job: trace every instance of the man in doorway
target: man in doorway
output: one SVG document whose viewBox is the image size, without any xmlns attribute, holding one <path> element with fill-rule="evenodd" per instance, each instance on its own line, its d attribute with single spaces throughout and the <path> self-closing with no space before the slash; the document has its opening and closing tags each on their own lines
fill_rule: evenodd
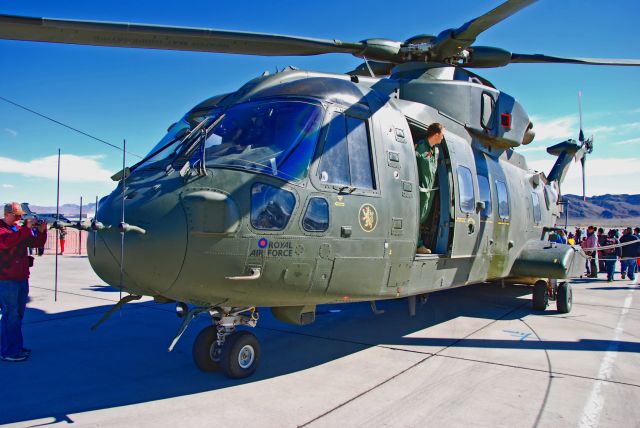
<svg viewBox="0 0 640 428">
<path fill-rule="evenodd" d="M 438 123 L 433 123 L 428 127 L 426 135 L 426 140 L 421 140 L 414 144 L 416 155 L 418 170 L 418 179 L 420 190 L 420 205 L 418 235 L 417 254 L 430 254 L 431 250 L 425 246 L 421 234 L 421 229 L 429 215 L 433 202 L 435 194 L 433 187 L 435 181 L 439 151 L 437 146 L 442 142 L 444 135 L 444 128 L 442 124 Z"/>
</svg>

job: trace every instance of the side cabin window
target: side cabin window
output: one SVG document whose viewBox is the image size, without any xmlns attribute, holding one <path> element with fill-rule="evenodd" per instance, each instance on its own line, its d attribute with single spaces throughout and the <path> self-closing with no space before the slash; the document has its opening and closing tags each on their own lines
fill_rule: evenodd
<svg viewBox="0 0 640 428">
<path fill-rule="evenodd" d="M 497 180 L 495 181 L 498 200 L 498 209 L 499 215 L 501 219 L 508 219 L 510 215 L 509 207 L 508 190 L 506 184 L 502 181 Z"/>
<path fill-rule="evenodd" d="M 463 166 L 459 166 L 457 169 L 457 173 L 459 186 L 459 205 L 462 212 L 471 213 L 475 211 L 475 196 L 471 171 L 467 168 Z"/>
<path fill-rule="evenodd" d="M 490 187 L 490 183 L 488 177 L 479 172 L 478 177 L 479 196 L 481 201 L 485 203 L 485 207 L 480 213 L 482 219 L 486 219 L 490 217 L 492 213 L 491 192 Z"/>
<path fill-rule="evenodd" d="M 312 232 L 323 232 L 327 230 L 329 225 L 329 206 L 326 199 L 319 197 L 312 197 L 310 200 L 303 218 L 302 224 L 305 231 Z"/>
<path fill-rule="evenodd" d="M 321 182 L 326 184 L 350 186 L 360 190 L 372 190 L 376 189 L 372 158 L 372 154 L 367 121 L 345 115 L 334 111 L 330 121 L 319 169 L 319 177 Z"/>
<path fill-rule="evenodd" d="M 541 211 L 539 197 L 537 193 L 535 192 L 531 192 L 532 209 L 534 222 L 536 223 L 540 223 L 541 221 Z"/>
</svg>

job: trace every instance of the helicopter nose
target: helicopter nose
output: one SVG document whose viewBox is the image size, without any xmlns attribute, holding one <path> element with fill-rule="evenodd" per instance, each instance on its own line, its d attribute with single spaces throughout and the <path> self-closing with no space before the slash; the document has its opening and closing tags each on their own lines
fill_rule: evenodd
<svg viewBox="0 0 640 428">
<path fill-rule="evenodd" d="M 89 234 L 88 247 L 89 260 L 95 272 L 108 284 L 136 294 L 157 295 L 170 288 L 178 276 L 185 257 L 187 229 L 185 215 L 175 191 L 149 197 L 125 197 L 125 221 L 130 227 L 126 233 L 122 233 L 122 197 L 115 192 L 100 203 L 96 219 L 104 228 Z M 123 266 L 121 279 L 121 260 Z"/>
</svg>

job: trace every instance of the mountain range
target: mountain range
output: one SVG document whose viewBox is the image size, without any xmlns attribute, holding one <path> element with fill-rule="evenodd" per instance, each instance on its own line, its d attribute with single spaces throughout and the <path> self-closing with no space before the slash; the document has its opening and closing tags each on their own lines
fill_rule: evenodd
<svg viewBox="0 0 640 428">
<path fill-rule="evenodd" d="M 605 220 L 607 224 L 616 219 L 629 220 L 640 218 L 640 194 L 631 195 L 627 194 L 608 194 L 589 197 L 584 202 L 582 196 L 568 194 L 562 197 L 568 201 L 569 215 L 569 220 Z"/>
</svg>

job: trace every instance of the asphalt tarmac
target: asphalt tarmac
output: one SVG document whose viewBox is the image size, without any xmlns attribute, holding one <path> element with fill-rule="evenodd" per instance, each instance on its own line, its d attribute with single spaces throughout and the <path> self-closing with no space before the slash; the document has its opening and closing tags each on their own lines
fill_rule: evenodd
<svg viewBox="0 0 640 428">
<path fill-rule="evenodd" d="M 204 315 L 193 322 L 172 353 L 166 351 L 180 324 L 172 305 L 160 305 L 148 300 L 128 304 L 94 332 L 89 329 L 118 299 L 119 291 L 104 284 L 92 271 L 85 256 L 65 256 L 60 259 L 57 301 L 54 301 L 54 256 L 38 257 L 32 272 L 30 300 L 24 322 L 25 344 L 34 351 L 30 359 L 22 363 L 0 362 L 0 424 L 23 427 L 42 426 L 220 426 L 293 427 L 297 426 L 488 427 L 639 427 L 640 422 L 640 285 L 619 279 L 612 284 L 603 279 L 574 281 L 574 306 L 571 314 L 558 314 L 553 305 L 544 312 L 531 310 L 530 299 L 531 287 L 478 285 L 436 293 L 410 317 L 406 300 L 377 302 L 384 313 L 376 316 L 366 303 L 318 307 L 317 322 L 307 327 L 288 326 L 274 319 L 265 309 L 254 332 L 262 344 L 262 359 L 255 376 L 240 381 L 227 379 L 220 373 L 200 373 L 192 361 L 191 348 L 196 334 L 209 323 Z"/>
</svg>

